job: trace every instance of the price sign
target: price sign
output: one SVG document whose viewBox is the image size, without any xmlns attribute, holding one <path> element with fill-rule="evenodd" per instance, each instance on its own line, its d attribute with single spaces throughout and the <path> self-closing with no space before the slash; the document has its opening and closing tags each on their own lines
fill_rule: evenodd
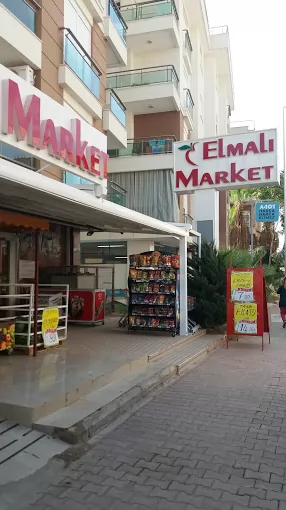
<svg viewBox="0 0 286 510">
<path fill-rule="evenodd" d="M 43 311 L 42 318 L 42 334 L 44 342 L 44 345 L 46 348 L 55 346 L 59 344 L 57 329 L 59 321 L 59 309 L 55 308 L 48 308 Z"/>
<path fill-rule="evenodd" d="M 253 291 L 253 272 L 231 272 L 231 295 L 232 301 L 249 302 L 254 300 Z"/>
<path fill-rule="evenodd" d="M 234 318 L 235 326 L 234 328 L 235 332 L 242 334 L 257 334 L 257 303 L 248 303 L 250 304 L 244 303 L 246 304 L 234 304 Z"/>
</svg>

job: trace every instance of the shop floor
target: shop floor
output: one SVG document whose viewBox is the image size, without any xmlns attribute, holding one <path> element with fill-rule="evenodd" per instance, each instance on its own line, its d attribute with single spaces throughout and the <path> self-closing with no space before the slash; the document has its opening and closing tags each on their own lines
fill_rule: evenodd
<svg viewBox="0 0 286 510">
<path fill-rule="evenodd" d="M 91 327 L 69 325 L 67 341 L 61 347 L 46 351 L 39 351 L 36 358 L 30 357 L 16 353 L 10 357 L 0 356 L 0 417 L 6 418 L 28 426 L 34 421 L 75 401 L 92 391 L 131 371 L 139 368 L 147 363 L 148 355 L 160 351 L 173 344 L 177 339 L 172 338 L 171 334 L 161 333 L 148 334 L 148 332 L 135 332 L 129 335 L 126 329 L 118 327 L 118 318 L 109 318 L 104 326 Z"/>
</svg>

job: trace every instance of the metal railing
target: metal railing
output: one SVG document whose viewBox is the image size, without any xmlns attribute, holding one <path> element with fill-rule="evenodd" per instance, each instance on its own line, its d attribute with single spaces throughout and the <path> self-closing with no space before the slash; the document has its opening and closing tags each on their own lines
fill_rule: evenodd
<svg viewBox="0 0 286 510">
<path fill-rule="evenodd" d="M 113 181 L 108 181 L 107 190 L 107 199 L 113 203 L 126 207 L 126 199 L 127 191 Z"/>
<path fill-rule="evenodd" d="M 41 7 L 37 3 L 33 1 L 33 7 L 24 0 L 0 0 L 0 4 L 2 4 L 14 15 L 28 28 L 34 33 L 36 33 L 36 10 Z"/>
<path fill-rule="evenodd" d="M 176 137 L 172 136 L 168 136 L 166 137 L 154 137 L 150 139 L 129 139 L 127 142 L 127 148 L 118 149 L 110 150 L 108 152 L 110 158 L 125 157 L 146 155 L 163 154 L 173 153 L 173 142 L 176 141 Z"/>
<path fill-rule="evenodd" d="M 193 49 L 189 33 L 187 29 L 184 29 L 183 32 L 185 33 L 184 42 L 184 47 L 188 53 L 190 60 Z"/>
<path fill-rule="evenodd" d="M 168 65 L 164 66 L 151 67 L 120 72 L 107 74 L 107 84 L 108 88 L 114 89 L 118 88 L 138 86 L 162 83 L 174 83 L 177 88 L 178 86 L 179 80 L 175 69 L 173 65 Z"/>
<path fill-rule="evenodd" d="M 124 42 L 126 45 L 126 37 L 127 25 L 121 13 L 121 10 L 119 10 L 114 0 L 109 0 L 108 5 L 108 14 L 115 27 L 121 38 Z"/>
<path fill-rule="evenodd" d="M 64 61 L 92 93 L 95 97 L 99 98 L 100 88 L 100 81 L 99 77 L 101 73 L 91 58 L 84 49 L 83 47 L 74 35 L 70 29 L 62 28 L 65 36 L 64 41 Z"/>
<path fill-rule="evenodd" d="M 110 110 L 121 123 L 125 128 L 126 125 L 126 108 L 116 93 L 112 90 L 110 90 Z"/>
<path fill-rule="evenodd" d="M 185 100 L 185 104 L 186 108 L 190 111 L 191 115 L 193 115 L 194 102 L 190 91 L 189 89 L 184 89 L 186 94 Z"/>
<path fill-rule="evenodd" d="M 124 6 L 121 7 L 120 11 L 125 21 L 128 22 L 135 20 L 147 19 L 159 16 L 174 14 L 177 22 L 179 18 L 176 6 L 174 0 L 164 0 L 154 1 L 155 0 L 147 2 Z"/>
</svg>

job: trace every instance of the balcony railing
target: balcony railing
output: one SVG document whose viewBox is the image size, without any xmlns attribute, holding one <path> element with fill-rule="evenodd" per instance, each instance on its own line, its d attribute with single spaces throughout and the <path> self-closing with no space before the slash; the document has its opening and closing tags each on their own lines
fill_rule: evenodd
<svg viewBox="0 0 286 510">
<path fill-rule="evenodd" d="M 64 58 L 65 62 L 70 68 L 85 85 L 93 94 L 95 97 L 99 98 L 100 88 L 100 82 L 99 75 L 101 74 L 92 59 L 87 53 L 70 29 L 61 29 L 65 32 L 64 47 Z"/>
<path fill-rule="evenodd" d="M 125 128 L 126 122 L 126 108 L 117 95 L 112 89 L 110 92 L 110 110 L 121 123 Z"/>
<path fill-rule="evenodd" d="M 34 33 L 36 33 L 36 10 L 41 7 L 34 1 L 30 2 L 35 6 L 33 7 L 24 0 L 0 0 L 0 4 L 2 4 L 16 17 L 28 28 Z"/>
<path fill-rule="evenodd" d="M 112 89 L 137 86 L 154 84 L 163 83 L 168 83 L 172 82 L 178 87 L 179 78 L 173 65 L 164 66 L 152 67 L 140 69 L 133 70 L 116 73 L 107 74 L 107 86 Z"/>
<path fill-rule="evenodd" d="M 108 181 L 107 194 L 107 199 L 112 202 L 125 207 L 126 205 L 126 194 L 127 194 L 126 190 L 117 184 L 113 181 Z"/>
<path fill-rule="evenodd" d="M 189 92 L 189 89 L 185 89 L 186 96 L 185 101 L 185 106 L 190 112 L 193 117 L 193 113 L 194 103 L 190 90 Z"/>
<path fill-rule="evenodd" d="M 179 20 L 178 14 L 174 0 L 153 1 L 148 2 L 140 3 L 133 5 L 122 6 L 120 11 L 125 21 L 128 22 L 135 20 L 147 19 L 150 18 L 167 15 L 174 14 L 177 21 Z"/>
<path fill-rule="evenodd" d="M 110 150 L 108 152 L 110 158 L 125 157 L 147 155 L 164 154 L 173 153 L 173 143 L 177 139 L 173 136 L 168 136 L 166 137 L 155 137 L 151 139 L 129 139 L 127 142 L 127 148 L 118 149 Z"/>
<path fill-rule="evenodd" d="M 185 34 L 184 42 L 184 46 L 188 54 L 190 59 L 191 59 L 191 56 L 193 49 L 190 37 L 188 30 L 184 29 L 186 30 L 183 30 Z"/>
<path fill-rule="evenodd" d="M 125 22 L 124 18 L 121 14 L 121 10 L 119 10 L 114 0 L 109 0 L 108 5 L 108 14 L 115 27 L 121 38 L 124 42 L 126 45 L 126 36 L 127 26 Z"/>
</svg>

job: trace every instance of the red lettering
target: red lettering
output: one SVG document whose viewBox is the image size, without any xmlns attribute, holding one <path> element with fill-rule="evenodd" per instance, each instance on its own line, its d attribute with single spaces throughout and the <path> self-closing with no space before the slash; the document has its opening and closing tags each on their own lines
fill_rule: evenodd
<svg viewBox="0 0 286 510">
<path fill-rule="evenodd" d="M 47 149 L 50 155 L 54 156 L 55 157 L 60 157 L 59 154 L 58 145 L 55 127 L 53 121 L 50 119 L 47 120 L 42 122 L 41 127 L 41 133 L 42 131 L 41 138 L 42 140 L 41 149 Z"/>
<path fill-rule="evenodd" d="M 243 144 L 241 143 L 239 143 L 235 146 L 231 144 L 230 143 L 227 147 L 227 157 L 239 155 L 239 156 L 243 155 Z"/>
<path fill-rule="evenodd" d="M 204 173 L 202 177 L 200 182 L 200 186 L 201 186 L 205 183 L 209 184 L 210 185 L 214 185 L 214 183 L 210 174 L 208 173 Z"/>
<path fill-rule="evenodd" d="M 236 169 L 236 163 L 231 163 L 231 182 L 237 182 L 235 181 L 245 182 L 246 180 L 245 178 L 241 176 L 241 174 L 244 170 L 245 169 L 240 169 L 238 172 Z"/>
<path fill-rule="evenodd" d="M 248 169 L 248 180 L 252 180 L 250 181 L 256 180 L 260 180 L 260 167 L 253 167 Z"/>
<path fill-rule="evenodd" d="M 216 147 L 211 147 L 212 144 L 217 144 L 217 142 L 216 141 L 212 141 L 210 142 L 204 142 L 203 145 L 203 159 L 213 159 L 217 158 L 217 156 L 211 155 L 208 153 L 216 151 Z"/>
<path fill-rule="evenodd" d="M 27 136 L 27 144 L 39 148 L 40 148 L 40 98 L 34 95 L 27 97 L 24 108 L 23 106 L 18 84 L 10 79 L 3 82 L 4 98 L 3 102 L 4 110 L 3 128 L 2 129 L 5 134 L 11 134 L 15 133 L 17 140 L 24 140 Z"/>
<path fill-rule="evenodd" d="M 85 155 L 85 151 L 88 145 L 88 141 L 81 141 L 81 121 L 78 119 L 74 119 L 71 121 L 72 127 L 72 131 L 74 135 L 75 141 L 75 157 L 76 165 L 85 170 L 89 170 L 88 163 Z"/>
<path fill-rule="evenodd" d="M 263 153 L 267 152 L 267 149 L 265 147 L 265 135 L 264 133 L 260 133 L 260 152 Z"/>
<path fill-rule="evenodd" d="M 73 157 L 74 149 L 74 141 L 72 133 L 66 129 L 60 126 L 59 131 L 59 149 L 60 157 L 65 161 L 71 164 L 74 164 L 74 155 Z"/>
<path fill-rule="evenodd" d="M 265 170 L 265 179 L 267 180 L 271 178 L 271 169 L 275 168 L 273 167 L 275 166 L 265 166 L 261 168 Z"/>
<path fill-rule="evenodd" d="M 225 183 L 229 184 L 228 176 L 228 172 L 224 171 L 218 171 L 220 172 L 215 172 L 215 184 Z"/>
<path fill-rule="evenodd" d="M 100 169 L 96 169 L 95 166 L 100 164 L 99 153 L 100 155 L 100 150 L 93 146 L 87 148 L 87 159 L 89 166 L 90 172 L 96 175 L 100 176 Z"/>
<path fill-rule="evenodd" d="M 186 178 L 185 174 L 180 170 L 176 171 L 176 188 L 180 188 L 180 182 L 182 183 L 185 188 L 187 188 L 190 182 L 192 182 L 191 183 L 193 187 L 198 186 L 198 169 L 193 169 L 189 174 L 188 178 Z"/>
<path fill-rule="evenodd" d="M 252 142 L 249 142 L 247 146 L 245 151 L 245 155 L 249 154 L 247 153 L 249 152 L 253 152 L 254 154 L 258 154 L 259 152 L 257 147 L 254 141 L 250 141 Z"/>
<path fill-rule="evenodd" d="M 269 152 L 274 152 L 274 139 L 270 139 L 269 142 Z"/>
<path fill-rule="evenodd" d="M 218 141 L 218 157 L 221 158 L 225 158 L 223 143 L 223 139 L 221 137 Z"/>
<path fill-rule="evenodd" d="M 103 167 L 103 178 L 107 178 L 108 174 L 108 165 L 109 155 L 101 151 L 101 160 Z"/>
</svg>

